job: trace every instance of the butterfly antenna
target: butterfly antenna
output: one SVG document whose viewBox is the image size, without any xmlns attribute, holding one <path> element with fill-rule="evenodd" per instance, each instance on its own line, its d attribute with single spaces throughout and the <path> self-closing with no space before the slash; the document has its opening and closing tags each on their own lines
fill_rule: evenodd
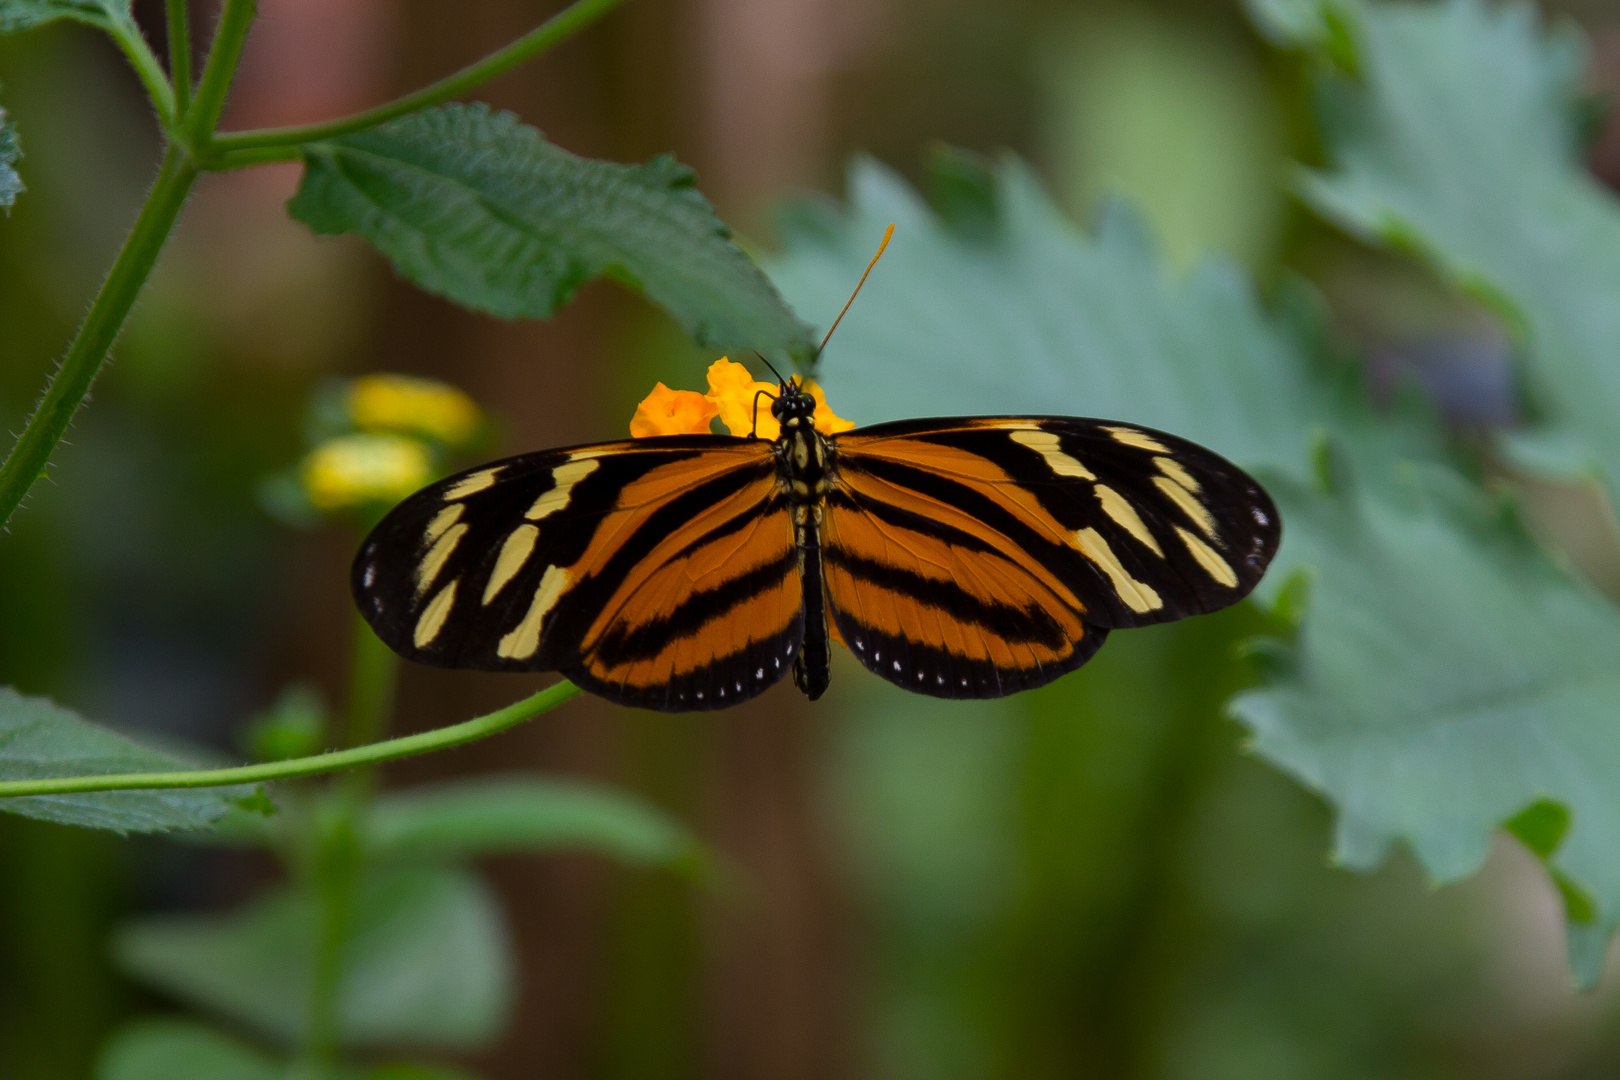
<svg viewBox="0 0 1620 1080">
<path fill-rule="evenodd" d="M 779 384 L 784 387 L 789 385 L 787 380 L 783 378 L 766 357 L 756 349 L 754 352 L 757 358 L 770 370 L 773 375 L 777 377 Z"/>
<path fill-rule="evenodd" d="M 816 357 L 818 357 L 860 291 L 873 268 L 886 249 L 896 226 L 891 223 L 886 230 L 881 243 L 862 275 L 855 289 L 816 350 Z"/>
</svg>

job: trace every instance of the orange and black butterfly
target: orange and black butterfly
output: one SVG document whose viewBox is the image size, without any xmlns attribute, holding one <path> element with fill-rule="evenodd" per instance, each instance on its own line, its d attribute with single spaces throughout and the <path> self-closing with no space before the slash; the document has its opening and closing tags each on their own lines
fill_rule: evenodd
<svg viewBox="0 0 1620 1080">
<path fill-rule="evenodd" d="M 795 682 L 813 701 L 829 686 L 830 636 L 839 637 L 869 670 L 909 690 L 945 698 L 992 698 L 1043 685 L 1089 660 L 1111 631 L 1219 610 L 1246 596 L 1261 578 L 1281 539 L 1273 501 L 1251 477 L 1212 451 L 1165 433 L 1124 423 L 1050 415 L 906 420 L 825 436 L 814 427 L 817 404 L 803 382 L 780 380 L 770 411 L 781 427 L 777 439 L 696 434 L 650 437 L 525 454 L 464 472 L 412 495 L 392 510 L 363 543 L 352 570 L 351 587 L 360 610 L 381 639 L 408 659 L 437 666 L 503 671 L 559 671 L 580 686 L 622 704 L 671 712 L 719 708 L 752 698 L 793 670 Z"/>
<path fill-rule="evenodd" d="M 945 698 L 994 698 L 1047 683 L 1089 660 L 1110 632 L 1226 608 L 1256 586 L 1278 546 L 1281 526 L 1273 502 L 1253 478 L 1207 449 L 1165 433 L 1120 422 L 1045 416 L 905 420 L 824 437 L 811 426 L 816 402 L 794 382 L 783 382 L 771 409 L 782 429 L 776 440 L 701 434 L 654 437 L 524 454 L 455 475 L 406 499 L 366 538 L 352 570 L 352 588 L 360 610 L 384 642 L 409 659 L 438 666 L 504 671 L 559 671 L 580 686 L 623 704 L 669 712 L 723 707 L 754 697 L 793 670 L 796 684 L 813 700 L 826 690 L 833 630 L 868 669 L 909 690 Z"/>
</svg>

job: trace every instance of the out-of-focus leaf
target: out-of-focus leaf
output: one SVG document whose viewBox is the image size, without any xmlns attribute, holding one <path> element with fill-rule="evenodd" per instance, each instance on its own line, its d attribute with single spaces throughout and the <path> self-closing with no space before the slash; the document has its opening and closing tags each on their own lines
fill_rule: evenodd
<svg viewBox="0 0 1620 1080">
<path fill-rule="evenodd" d="M 1584 45 L 1571 25 L 1541 33 L 1530 5 L 1489 6 L 1472 0 L 1403 4 L 1316 0 L 1314 7 L 1349 21 L 1360 59 L 1357 79 L 1325 74 L 1323 124 L 1331 168 L 1302 176 L 1301 191 L 1319 212 L 1370 242 L 1417 254 L 1462 288 L 1478 293 L 1502 312 L 1522 339 L 1530 398 L 1551 430 L 1537 440 L 1513 440 L 1504 449 L 1529 451 L 1519 463 L 1533 470 L 1550 466 L 1544 449 L 1556 445 L 1558 462 L 1599 461 L 1613 502 L 1620 495 L 1620 304 L 1620 201 L 1583 168 L 1580 123 Z M 1321 54 L 1308 36 L 1298 43 Z"/>
<path fill-rule="evenodd" d="M 0 33 L 12 33 L 28 29 L 61 19 L 70 19 L 105 28 L 116 22 L 132 23 L 130 0 L 0 0 Z"/>
<path fill-rule="evenodd" d="M 586 783 L 508 775 L 453 782 L 382 795 L 373 806 L 361 831 L 361 841 L 375 858 L 445 860 L 508 852 L 539 853 L 569 849 L 595 851 L 634 865 L 696 864 L 701 857 L 700 845 L 684 828 L 653 806 L 621 792 Z"/>
<path fill-rule="evenodd" d="M 23 696 L 0 686 L 0 780 L 187 770 L 195 766 L 127 739 L 45 699 Z M 142 832 L 207 828 L 221 818 L 237 801 L 253 796 L 253 789 L 241 786 L 187 790 L 150 790 L 0 798 L 0 810 L 55 822 L 125 832 Z"/>
<path fill-rule="evenodd" d="M 0 208 L 9 209 L 25 188 L 20 176 L 16 169 L 16 164 L 22 156 L 15 126 L 9 122 L 4 108 L 0 108 Z"/>
<path fill-rule="evenodd" d="M 132 1022 L 115 1033 L 103 1051 L 96 1069 L 96 1080 L 283 1080 L 284 1068 L 269 1057 L 199 1023 L 175 1019 L 151 1019 Z"/>
<path fill-rule="evenodd" d="M 695 187 L 691 170 L 666 156 L 637 167 L 580 158 L 557 147 L 512 115 L 477 104 L 427 108 L 371 130 L 304 147 L 307 172 L 287 210 L 318 233 L 355 232 L 383 251 L 403 277 L 468 307 L 506 317 L 548 317 L 588 280 L 606 275 L 633 287 L 670 312 L 700 344 L 727 351 L 778 350 L 802 357 L 813 347 L 807 333 Z"/>
<path fill-rule="evenodd" d="M 1026 412 L 1104 417 L 1145 424 L 1194 439 L 1245 465 L 1267 464 L 1304 474 L 1307 428 L 1324 417 L 1306 358 L 1261 310 L 1247 275 L 1230 263 L 1211 259 L 1183 279 L 1167 268 L 1144 223 L 1121 203 L 1112 204 L 1099 219 L 1094 239 L 1078 230 L 1057 209 L 1024 164 L 1006 157 L 993 170 L 994 208 L 977 198 L 971 230 L 947 226 L 895 175 L 871 160 L 856 160 L 849 173 L 847 211 L 805 202 L 783 216 L 785 251 L 767 267 L 789 302 L 823 327 L 836 316 L 888 223 L 898 225 L 889 247 L 823 355 L 819 375 L 836 410 L 862 424 L 919 416 Z"/>
<path fill-rule="evenodd" d="M 365 1080 L 477 1080 L 474 1074 L 457 1069 L 436 1065 L 404 1064 L 388 1064 L 377 1067 L 365 1074 Z"/>
<path fill-rule="evenodd" d="M 1614 723 L 1620 694 L 1620 612 L 1606 599 L 1569 577 L 1543 556 L 1509 513 L 1447 471 L 1425 469 L 1405 487 L 1371 493 L 1347 478 L 1331 493 L 1279 477 L 1268 484 L 1290 529 L 1301 536 L 1315 563 L 1308 620 L 1267 687 L 1235 698 L 1230 709 L 1252 730 L 1257 750 L 1335 801 L 1338 857 L 1358 869 L 1376 866 L 1394 841 L 1405 841 L 1436 880 L 1454 881 L 1479 869 L 1488 854 L 1492 832 L 1509 819 L 1556 872 L 1569 904 L 1577 976 L 1590 983 L 1602 962 L 1581 936 L 1606 939 L 1620 911 L 1620 801 L 1611 778 L 1620 774 L 1620 728 Z M 1541 814 L 1519 814 L 1538 802 L 1553 806 L 1563 823 Z"/>
<path fill-rule="evenodd" d="M 450 869 L 412 869 L 366 877 L 356 900 L 339 995 L 339 1036 L 346 1045 L 411 1045 L 467 1050 L 483 1047 L 500 1031 L 511 999 L 513 979 L 503 918 L 489 889 L 472 874 Z M 115 939 L 116 957 L 129 974 L 193 1004 L 236 1019 L 292 1046 L 305 1036 L 319 915 L 314 896 L 289 888 L 271 894 L 240 911 L 222 916 L 186 916 L 145 920 L 127 926 Z"/>
<path fill-rule="evenodd" d="M 307 682 L 296 682 L 286 687 L 271 707 L 251 721 L 245 742 L 255 761 L 276 761 L 315 754 L 325 746 L 328 709 L 318 689 Z"/>
</svg>

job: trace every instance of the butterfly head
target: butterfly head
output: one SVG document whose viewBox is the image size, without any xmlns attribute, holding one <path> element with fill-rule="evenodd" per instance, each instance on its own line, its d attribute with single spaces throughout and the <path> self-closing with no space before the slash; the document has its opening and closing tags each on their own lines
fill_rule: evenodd
<svg viewBox="0 0 1620 1080">
<path fill-rule="evenodd" d="M 801 382 L 796 378 L 782 383 L 780 393 L 772 403 L 771 410 L 774 417 L 783 427 L 796 426 L 798 421 L 814 418 L 817 404 L 813 396 L 804 390 Z"/>
</svg>

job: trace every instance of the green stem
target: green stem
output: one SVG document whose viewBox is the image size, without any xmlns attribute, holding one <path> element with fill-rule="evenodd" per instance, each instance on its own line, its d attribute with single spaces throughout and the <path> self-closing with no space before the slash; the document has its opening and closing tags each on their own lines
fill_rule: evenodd
<svg viewBox="0 0 1620 1080">
<path fill-rule="evenodd" d="M 183 153 L 171 144 L 136 224 L 96 297 L 67 354 L 50 381 L 42 400 L 0 468 L 0 525 L 4 525 L 42 473 L 77 409 L 82 404 L 152 269 L 199 171 Z"/>
<path fill-rule="evenodd" d="M 361 870 L 361 858 L 354 826 L 364 799 L 348 800 L 339 817 L 322 827 L 327 833 L 320 837 L 313 884 L 320 902 L 320 928 L 312 980 L 303 1060 L 314 1075 L 325 1075 L 325 1070 L 336 1061 L 340 1038 L 341 993 L 346 945 L 350 937 L 354 906 Z"/>
<path fill-rule="evenodd" d="M 180 128 L 184 125 L 191 101 L 191 40 L 189 24 L 189 0 L 166 0 L 166 6 L 170 76 L 174 101 L 175 127 Z"/>
<path fill-rule="evenodd" d="M 378 107 L 333 121 L 301 126 L 255 130 L 222 134 L 214 138 L 210 148 L 225 155 L 223 167 L 257 163 L 236 158 L 241 151 L 293 146 L 333 138 L 370 128 L 413 111 L 459 97 L 572 36 L 617 6 L 622 0 L 578 0 L 534 30 L 488 56 L 435 83 Z M 211 160 L 210 168 L 221 166 Z"/>
<path fill-rule="evenodd" d="M 400 657 L 377 638 L 363 618 L 357 612 L 354 616 L 355 630 L 351 667 L 351 677 L 346 729 L 342 743 L 344 747 L 356 747 L 374 743 L 384 735 L 394 700 L 396 679 Z"/>
<path fill-rule="evenodd" d="M 580 694 L 579 688 L 565 680 L 498 711 L 451 726 L 340 751 L 270 763 L 220 769 L 0 781 L 0 798 L 121 790 L 196 788 L 270 782 L 329 773 L 415 756 L 483 739 L 541 714 Z"/>
<path fill-rule="evenodd" d="M 160 63 L 136 25 L 121 18 L 114 18 L 101 24 L 125 54 L 142 83 L 158 114 L 160 123 L 165 133 L 172 133 L 175 129 L 176 108 L 174 92 Z"/>
<path fill-rule="evenodd" d="M 206 147 L 212 139 L 234 78 L 247 35 L 256 13 L 256 0 L 225 0 L 207 60 L 197 86 L 186 126 L 191 144 L 196 147 Z"/>
</svg>

